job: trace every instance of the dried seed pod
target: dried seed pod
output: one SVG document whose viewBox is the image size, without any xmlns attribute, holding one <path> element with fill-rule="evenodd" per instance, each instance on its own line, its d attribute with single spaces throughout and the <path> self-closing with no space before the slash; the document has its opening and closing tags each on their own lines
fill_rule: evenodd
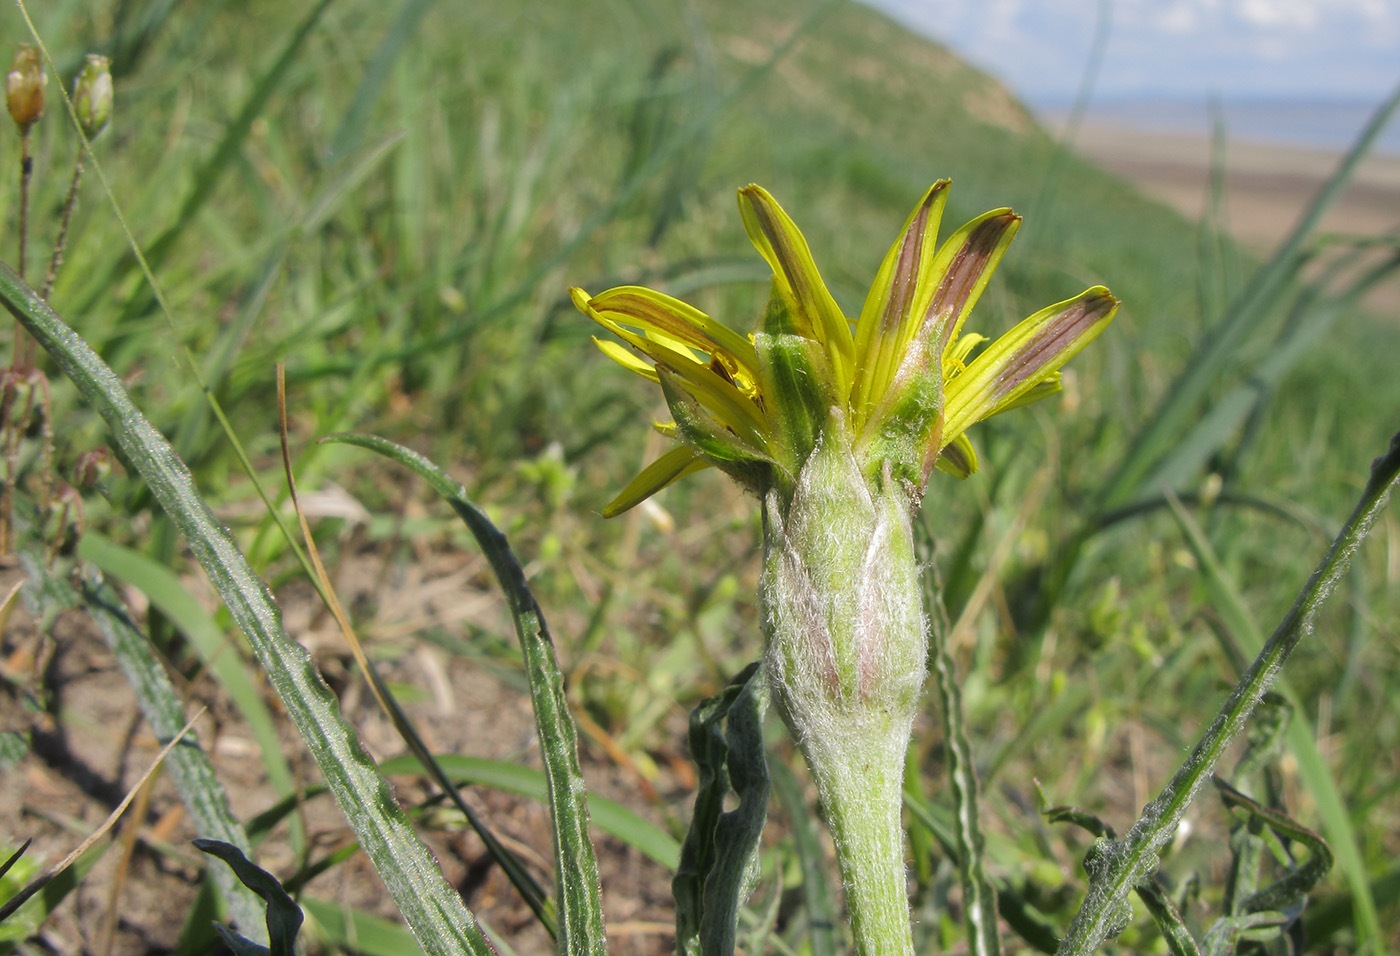
<svg viewBox="0 0 1400 956">
<path fill-rule="evenodd" d="M 44 106 L 44 91 L 47 81 L 39 51 L 28 44 L 21 46 L 16 53 L 6 80 L 7 107 L 12 118 L 23 134 L 42 116 Z"/>
</svg>

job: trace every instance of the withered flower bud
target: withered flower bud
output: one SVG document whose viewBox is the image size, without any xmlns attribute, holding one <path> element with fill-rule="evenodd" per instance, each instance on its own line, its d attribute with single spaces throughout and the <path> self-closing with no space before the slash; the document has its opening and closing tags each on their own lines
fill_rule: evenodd
<svg viewBox="0 0 1400 956">
<path fill-rule="evenodd" d="M 47 83 L 47 76 L 44 71 L 39 51 L 26 43 L 17 51 L 6 79 L 7 109 L 22 133 L 41 117 L 44 107 L 44 89 Z"/>
</svg>

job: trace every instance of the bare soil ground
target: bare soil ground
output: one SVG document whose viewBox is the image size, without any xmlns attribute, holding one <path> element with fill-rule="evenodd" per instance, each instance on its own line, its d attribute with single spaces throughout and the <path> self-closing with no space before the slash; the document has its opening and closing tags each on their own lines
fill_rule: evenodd
<svg viewBox="0 0 1400 956">
<path fill-rule="evenodd" d="M 1255 255 L 1264 257 L 1285 237 L 1341 159 L 1337 152 L 1246 142 L 1229 142 L 1225 154 L 1225 188 L 1221 212 L 1227 231 Z M 1145 193 L 1197 221 L 1207 212 L 1210 200 L 1211 142 L 1204 136 L 1164 133 L 1086 124 L 1077 136 L 1074 150 L 1097 164 L 1123 177 Z M 1363 161 L 1349 187 L 1321 222 L 1321 232 L 1374 235 L 1400 229 L 1400 155 L 1372 155 Z M 1366 301 L 1369 308 L 1400 320 L 1400 281 L 1393 280 L 1377 289 Z"/>
<path fill-rule="evenodd" d="M 0 637 L 0 730 L 32 734 L 31 752 L 0 772 L 0 847 L 35 839 L 26 856 L 47 867 L 94 832 L 159 751 L 102 637 L 80 611 L 64 612 L 43 638 L 23 610 L 15 611 Z M 425 688 L 425 693 L 404 697 L 405 706 L 433 752 L 465 754 L 540 766 L 528 696 L 509 682 L 509 669 L 455 656 L 409 634 L 471 615 L 506 625 L 484 563 L 468 555 L 428 552 L 409 568 L 384 577 L 383 555 L 368 553 L 342 560 L 337 576 L 355 598 L 354 582 L 379 584 L 379 604 L 365 632 L 398 637 L 401 655 L 378 665 L 390 686 Z M 115 844 L 41 929 L 37 952 L 123 956 L 174 951 L 206 861 L 188 844 L 194 833 L 169 780 L 157 777 L 139 821 L 129 859 Z M 553 946 L 470 830 L 453 814 L 440 814 L 419 827 L 450 880 L 478 916 L 524 956 L 553 952 Z M 618 841 L 597 833 L 611 952 L 641 956 L 670 951 L 673 946 L 669 872 Z M 280 595 L 289 633 L 307 645 L 373 757 L 380 759 L 404 754 L 405 747 L 376 705 L 334 629 L 304 588 Z M 192 714 L 200 703 L 210 708 L 195 728 L 229 794 L 234 813 L 245 821 L 275 803 L 256 745 L 213 680 L 198 676 L 182 685 Z M 590 791 L 616 799 L 658 823 L 687 816 L 694 781 L 679 754 L 659 754 L 660 775 L 648 782 L 608 759 L 604 747 L 585 739 L 582 754 Z M 536 802 L 478 788 L 463 788 L 468 800 L 547 887 L 553 884 L 551 838 L 546 809 Z M 363 854 L 357 853 L 307 884 L 307 894 L 396 921 L 396 909 Z M 305 804 L 310 858 L 316 860 L 353 841 L 353 835 L 330 798 L 321 795 Z M 284 880 L 297 871 L 284 822 L 258 849 L 258 863 Z M 282 747 L 300 781 L 314 784 L 320 776 L 289 726 Z M 435 791 L 419 779 L 398 778 L 395 793 L 405 807 L 424 803 Z M 21 572 L 12 566 L 0 570 L 0 588 L 7 592 Z M 683 740 L 685 717 L 677 713 L 675 741 Z M 193 576 L 189 586 L 204 597 L 205 582 Z M 275 694 L 264 695 L 277 714 Z"/>
</svg>

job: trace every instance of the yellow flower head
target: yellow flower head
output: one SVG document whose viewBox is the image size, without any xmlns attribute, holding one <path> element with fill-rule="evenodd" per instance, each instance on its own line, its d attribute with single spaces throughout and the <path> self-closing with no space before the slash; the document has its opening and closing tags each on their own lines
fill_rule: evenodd
<svg viewBox="0 0 1400 956">
<path fill-rule="evenodd" d="M 977 458 L 964 432 L 976 422 L 1047 396 L 1060 389 L 1060 368 L 1108 325 L 1119 302 L 1101 285 L 1031 315 L 973 357 L 984 336 L 962 332 L 965 321 L 1018 228 L 1021 218 L 1004 207 L 976 217 L 938 245 L 937 233 L 950 182 L 945 179 L 928 189 L 883 261 L 854 328 L 825 287 L 802 233 L 769 193 L 754 184 L 739 190 L 740 211 L 749 237 L 773 270 L 772 295 L 753 335 L 741 335 L 680 300 L 644 287 L 622 286 L 592 297 L 578 287 L 571 290 L 576 306 L 622 341 L 594 338 L 600 350 L 621 365 L 661 385 L 674 420 L 660 427 L 682 443 L 643 470 L 603 512 L 609 517 L 625 511 L 686 474 L 714 464 L 759 494 L 791 488 L 811 452 L 826 435 L 844 435 L 870 481 L 900 480 L 917 502 L 935 466 L 963 478 L 977 469 Z"/>
</svg>

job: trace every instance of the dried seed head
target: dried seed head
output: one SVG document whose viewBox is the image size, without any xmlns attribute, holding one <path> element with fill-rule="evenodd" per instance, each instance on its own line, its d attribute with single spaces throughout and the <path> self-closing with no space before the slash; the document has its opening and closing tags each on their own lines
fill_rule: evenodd
<svg viewBox="0 0 1400 956">
<path fill-rule="evenodd" d="M 39 51 L 27 44 L 21 46 L 16 53 L 6 80 L 7 107 L 12 118 L 22 133 L 27 131 L 31 125 L 39 119 L 44 109 L 44 91 L 47 81 Z"/>
</svg>

